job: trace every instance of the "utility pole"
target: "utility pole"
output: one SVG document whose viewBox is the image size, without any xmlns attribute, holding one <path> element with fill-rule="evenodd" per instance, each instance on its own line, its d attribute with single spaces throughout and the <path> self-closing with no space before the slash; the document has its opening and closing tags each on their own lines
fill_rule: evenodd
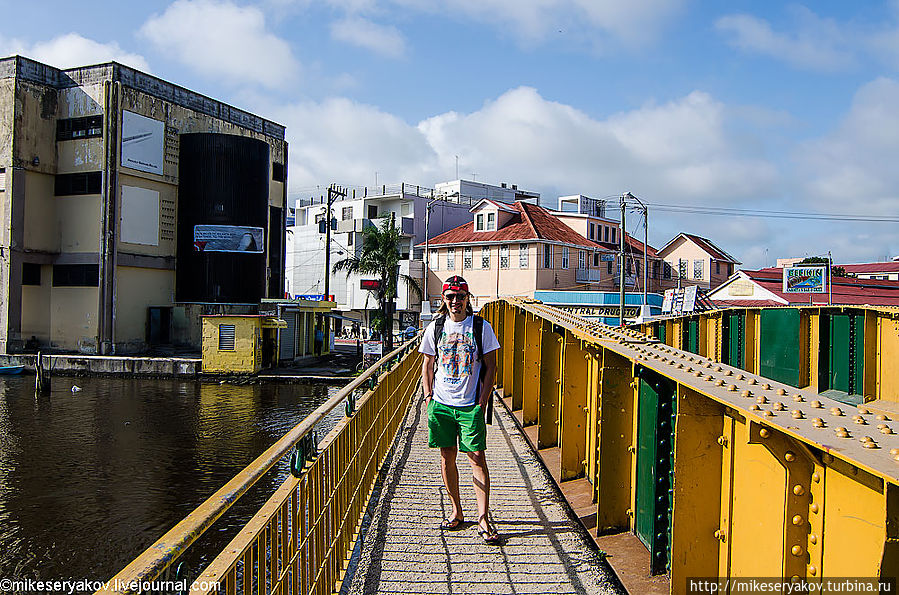
<svg viewBox="0 0 899 595">
<path fill-rule="evenodd" d="M 626 195 L 620 196 L 620 203 L 621 215 L 619 233 L 619 272 L 620 294 L 619 321 L 619 326 L 623 327 L 625 324 L 624 314 L 625 302 L 625 220 L 626 204 L 625 199 Z"/>
<path fill-rule="evenodd" d="M 324 285 L 323 299 L 327 301 L 329 294 L 331 239 L 332 205 L 337 197 L 346 197 L 347 191 L 333 183 L 328 189 L 328 193 L 326 215 L 326 239 L 325 262 Z"/>
<path fill-rule="evenodd" d="M 429 260 L 429 217 L 435 201 L 439 199 L 436 198 L 429 201 L 426 206 L 426 211 L 425 224 L 426 228 L 425 249 L 424 284 L 423 293 L 424 291 L 421 313 L 429 316 L 431 315 L 429 294 L 428 291 L 428 283 L 430 267 Z"/>
<path fill-rule="evenodd" d="M 647 295 L 648 287 L 647 283 L 648 277 L 648 208 L 641 200 L 629 192 L 624 195 L 624 198 L 635 201 L 642 207 L 644 218 L 644 231 L 643 254 L 643 260 L 644 264 L 643 269 L 643 306 L 647 305 Z"/>
</svg>

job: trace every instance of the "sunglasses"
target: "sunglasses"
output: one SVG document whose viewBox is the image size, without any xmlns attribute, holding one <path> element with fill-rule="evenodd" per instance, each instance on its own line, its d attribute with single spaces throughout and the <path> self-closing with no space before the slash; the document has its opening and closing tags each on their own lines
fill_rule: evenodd
<svg viewBox="0 0 899 595">
<path fill-rule="evenodd" d="M 468 296 L 468 294 L 462 293 L 448 293 L 443 296 L 446 301 L 451 302 L 455 300 L 461 301 L 465 300 Z"/>
</svg>

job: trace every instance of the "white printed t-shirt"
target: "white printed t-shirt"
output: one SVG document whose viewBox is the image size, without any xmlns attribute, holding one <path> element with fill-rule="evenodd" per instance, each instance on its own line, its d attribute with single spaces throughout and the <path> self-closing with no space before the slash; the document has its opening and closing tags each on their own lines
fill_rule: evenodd
<svg viewBox="0 0 899 595">
<path fill-rule="evenodd" d="M 478 358 L 477 347 L 473 332 L 473 317 L 469 316 L 464 320 L 458 323 L 447 317 L 445 321 L 442 334 L 435 350 L 434 339 L 434 328 L 437 320 L 431 322 L 425 331 L 419 349 L 420 353 L 436 356 L 437 367 L 433 388 L 433 399 L 442 404 L 454 407 L 462 407 L 474 405 L 478 398 L 478 381 L 481 364 Z M 485 354 L 499 349 L 500 345 L 490 324 L 484 320 L 482 338 L 482 346 Z"/>
</svg>

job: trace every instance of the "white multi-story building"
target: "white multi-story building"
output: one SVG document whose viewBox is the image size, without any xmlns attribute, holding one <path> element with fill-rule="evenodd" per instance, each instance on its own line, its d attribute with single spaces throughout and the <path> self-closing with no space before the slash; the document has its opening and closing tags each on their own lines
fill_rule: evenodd
<svg viewBox="0 0 899 595">
<path fill-rule="evenodd" d="M 471 219 L 471 207 L 489 194 L 495 200 L 513 201 L 540 198 L 536 193 L 462 180 L 439 184 L 433 189 L 409 184 L 389 185 L 374 188 L 350 189 L 346 197 L 331 203 L 331 266 L 350 255 L 361 255 L 363 230 L 372 225 L 380 225 L 383 217 L 393 216 L 404 238 L 401 247 L 400 274 L 408 275 L 417 280 L 424 293 L 424 249 L 416 246 L 425 242 L 426 237 L 434 237 Z M 322 224 L 327 218 L 327 197 L 298 200 L 293 215 L 295 224 L 287 227 L 286 292 L 292 296 L 324 293 L 326 238 Z M 369 327 L 369 313 L 377 309 L 377 301 L 373 292 L 361 289 L 361 281 L 367 277 L 363 275 L 330 272 L 328 293 L 334 296 L 344 326 L 358 322 L 363 330 Z M 418 324 L 422 300 L 401 280 L 396 303 L 395 329 Z M 430 204 L 429 224 L 426 232 L 426 214 Z"/>
</svg>

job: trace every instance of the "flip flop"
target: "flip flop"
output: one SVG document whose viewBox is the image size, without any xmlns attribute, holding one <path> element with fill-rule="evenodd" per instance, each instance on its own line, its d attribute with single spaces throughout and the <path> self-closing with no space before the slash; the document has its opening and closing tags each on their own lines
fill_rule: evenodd
<svg viewBox="0 0 899 595">
<path fill-rule="evenodd" d="M 500 545 L 502 540 L 499 534 L 492 530 L 484 530 L 478 529 L 478 535 L 481 536 L 485 543 L 489 545 Z"/>
<path fill-rule="evenodd" d="M 464 523 L 464 519 L 456 518 L 449 519 L 449 518 L 441 522 L 439 529 L 443 530 L 454 531 L 463 528 Z"/>
</svg>

